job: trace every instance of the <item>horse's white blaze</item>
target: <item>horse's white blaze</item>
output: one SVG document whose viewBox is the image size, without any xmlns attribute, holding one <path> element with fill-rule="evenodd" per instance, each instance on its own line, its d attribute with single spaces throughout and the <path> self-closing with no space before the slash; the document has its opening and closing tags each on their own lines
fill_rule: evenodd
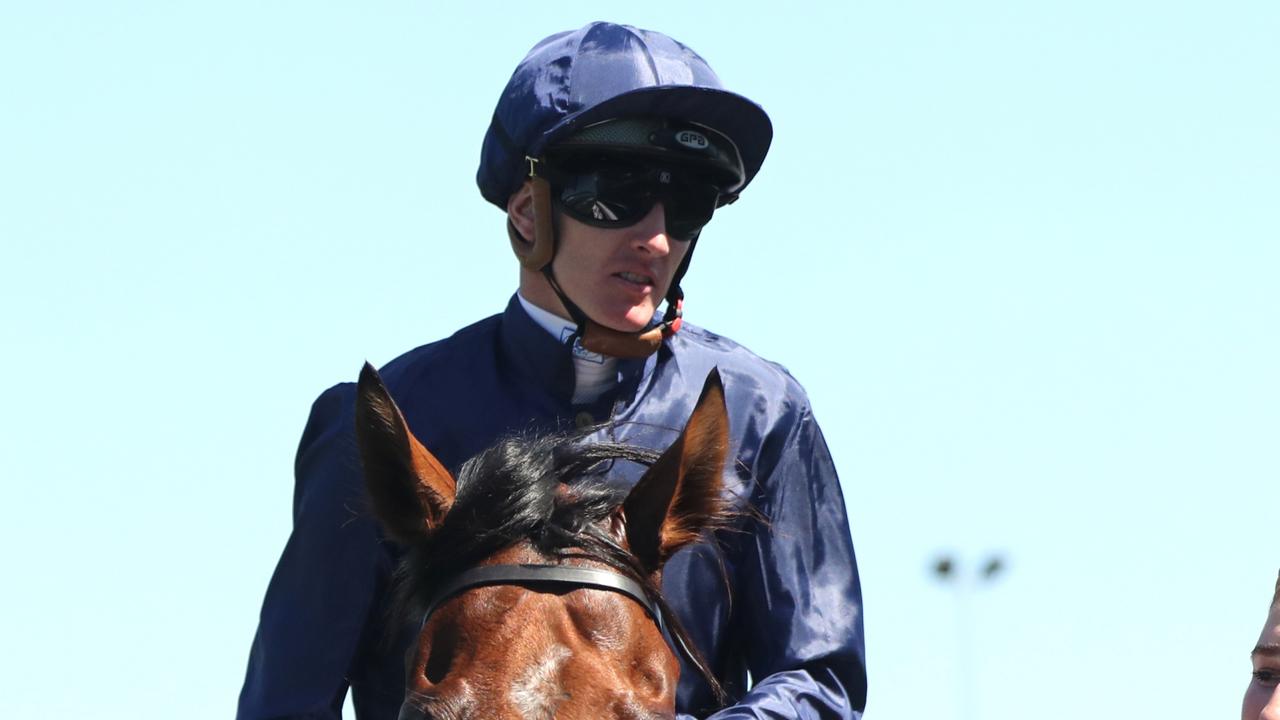
<svg viewBox="0 0 1280 720">
<path fill-rule="evenodd" d="M 512 682 L 510 693 L 512 703 L 524 718 L 554 718 L 556 707 L 569 697 L 561 687 L 559 681 L 559 671 L 573 651 L 563 645 L 554 645 L 548 649 L 541 661 L 533 665 Z"/>
</svg>

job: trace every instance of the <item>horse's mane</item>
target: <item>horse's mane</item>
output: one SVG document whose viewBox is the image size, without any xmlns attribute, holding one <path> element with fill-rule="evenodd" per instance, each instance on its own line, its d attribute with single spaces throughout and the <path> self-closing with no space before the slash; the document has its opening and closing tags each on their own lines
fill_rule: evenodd
<svg viewBox="0 0 1280 720">
<path fill-rule="evenodd" d="M 602 528 L 603 522 L 625 499 L 630 488 L 610 484 L 604 474 L 618 459 L 652 466 L 660 454 L 648 449 L 619 443 L 587 441 L 588 432 L 508 436 L 466 462 L 458 472 L 455 501 L 440 527 L 426 540 L 408 549 L 396 572 L 392 628 L 420 620 L 436 589 L 451 577 L 505 548 L 524 541 L 549 559 L 577 555 L 597 560 L 641 584 L 660 609 L 673 639 L 696 652 L 696 647 L 666 603 L 660 589 L 635 557 L 623 548 Z M 722 705 L 726 696 L 721 683 L 708 672 L 701 673 Z M 708 667 L 700 656 L 694 666 Z"/>
</svg>

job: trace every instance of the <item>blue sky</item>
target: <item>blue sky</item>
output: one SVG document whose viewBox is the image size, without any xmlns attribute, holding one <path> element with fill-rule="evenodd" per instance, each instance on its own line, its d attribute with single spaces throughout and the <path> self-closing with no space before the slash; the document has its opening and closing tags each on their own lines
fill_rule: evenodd
<svg viewBox="0 0 1280 720">
<path fill-rule="evenodd" d="M 695 47 L 731 87 L 762 103 L 775 121 L 776 141 L 761 176 L 705 233 L 686 285 L 688 317 L 784 364 L 807 386 L 841 473 L 863 573 L 871 680 L 870 717 L 944 720 L 1101 717 L 1232 717 L 1279 564 L 1280 403 L 1280 5 L 1258 2 L 703 3 L 529 4 L 154 2 L 8 4 L 0 10 L 0 368 L 8 389 L 0 426 L 0 472 L 10 509 L 0 531 L 7 590 L 0 602 L 4 717 L 226 717 L 232 713 L 264 588 L 289 530 L 292 453 L 312 398 L 327 386 L 502 308 L 517 279 L 498 212 L 480 198 L 473 181 L 480 139 L 503 83 L 528 47 L 545 35 L 603 17 L 663 31 Z M 973 567 L 994 551 L 1008 558 L 1007 573 L 963 596 L 930 580 L 928 563 L 945 551 Z"/>
</svg>

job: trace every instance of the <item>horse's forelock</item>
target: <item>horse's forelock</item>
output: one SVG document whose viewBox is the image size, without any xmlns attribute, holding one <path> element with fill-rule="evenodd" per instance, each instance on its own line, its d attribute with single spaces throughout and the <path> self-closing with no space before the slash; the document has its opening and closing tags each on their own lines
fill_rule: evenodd
<svg viewBox="0 0 1280 720">
<path fill-rule="evenodd" d="M 617 460 L 650 464 L 658 455 L 650 450 L 613 443 L 588 443 L 584 433 L 531 436 L 510 435 L 464 463 L 457 476 L 457 494 L 453 507 L 430 539 L 409 551 L 399 570 L 400 600 L 396 605 L 397 620 L 407 620 L 422 609 L 445 577 L 478 563 L 503 548 L 526 541 L 548 557 L 569 550 L 579 551 L 631 575 L 638 575 L 630 557 L 597 527 L 625 499 L 625 490 L 605 482 L 601 475 Z"/>
</svg>

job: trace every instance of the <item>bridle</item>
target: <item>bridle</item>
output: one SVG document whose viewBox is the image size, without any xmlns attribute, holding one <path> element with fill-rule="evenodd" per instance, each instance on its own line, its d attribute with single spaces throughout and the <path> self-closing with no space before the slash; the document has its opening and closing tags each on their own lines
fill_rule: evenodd
<svg viewBox="0 0 1280 720">
<path fill-rule="evenodd" d="M 687 645 L 679 633 L 670 633 L 663 606 L 654 601 L 649 592 L 635 579 L 614 571 L 594 568 L 530 564 L 500 564 L 470 568 L 455 576 L 436 591 L 425 607 L 422 622 L 424 627 L 434 610 L 451 597 L 477 587 L 499 585 L 513 585 L 527 587 L 546 585 L 574 588 L 589 588 L 616 592 L 631 598 L 640 604 L 653 619 L 669 645 L 678 656 L 682 655 L 699 671 L 710 676 L 710 672 Z"/>
</svg>

